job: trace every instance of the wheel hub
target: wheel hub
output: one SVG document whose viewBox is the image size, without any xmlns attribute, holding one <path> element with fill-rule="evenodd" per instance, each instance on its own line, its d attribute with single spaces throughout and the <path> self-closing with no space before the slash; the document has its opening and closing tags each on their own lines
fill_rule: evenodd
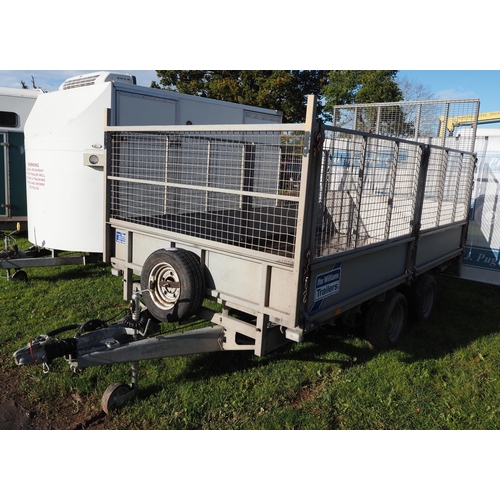
<svg viewBox="0 0 500 500">
<path fill-rule="evenodd" d="M 164 310 L 169 310 L 173 308 L 177 302 L 181 292 L 179 276 L 173 267 L 167 263 L 161 263 L 152 268 L 149 278 L 151 295 L 152 300 L 155 302 L 156 306 Z"/>
</svg>

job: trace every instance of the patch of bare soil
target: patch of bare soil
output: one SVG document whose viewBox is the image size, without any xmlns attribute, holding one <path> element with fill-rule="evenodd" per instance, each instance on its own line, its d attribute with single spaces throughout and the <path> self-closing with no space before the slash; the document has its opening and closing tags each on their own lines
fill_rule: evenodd
<svg viewBox="0 0 500 500">
<path fill-rule="evenodd" d="M 84 400 L 79 395 L 75 394 L 68 398 L 50 402 L 50 405 L 34 404 L 19 392 L 17 388 L 16 371 L 12 369 L 0 369 L 0 430 L 83 430 L 90 429 L 95 430 L 106 429 L 106 414 L 102 411 L 93 413 L 88 408 L 92 405 L 86 405 Z"/>
</svg>

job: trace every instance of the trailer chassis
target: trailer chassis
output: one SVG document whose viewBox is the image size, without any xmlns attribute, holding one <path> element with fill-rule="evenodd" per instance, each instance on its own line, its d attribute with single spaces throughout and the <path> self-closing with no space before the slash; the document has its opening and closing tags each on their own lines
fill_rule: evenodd
<svg viewBox="0 0 500 500">
<path fill-rule="evenodd" d="M 49 250 L 35 246 L 25 251 L 19 249 L 13 235 L 19 232 L 19 228 L 14 231 L 7 233 L 0 230 L 0 234 L 4 239 L 4 250 L 0 251 L 0 268 L 6 271 L 7 281 L 16 280 L 26 281 L 29 277 L 24 269 L 36 267 L 45 267 L 71 265 L 86 265 L 102 261 L 102 254 L 84 254 L 68 256 L 60 256 L 58 250 Z"/>
<path fill-rule="evenodd" d="M 136 289 L 133 293 L 127 314 L 118 321 L 109 325 L 99 320 L 90 320 L 80 325 L 69 325 L 37 337 L 13 354 L 16 365 L 40 365 L 47 374 L 53 360 L 64 357 L 74 372 L 79 374 L 88 367 L 127 363 L 131 363 L 131 381 L 130 385 L 119 382 L 111 384 L 103 395 L 101 404 L 104 411 L 108 413 L 118 408 L 137 395 L 138 385 L 139 361 L 186 355 L 235 350 L 255 350 L 255 342 L 265 339 L 270 351 L 290 341 L 278 325 L 251 323 L 230 316 L 225 308 L 221 314 L 206 308 L 199 309 L 196 320 L 210 321 L 212 325 L 167 335 L 161 335 L 158 321 L 153 318 L 141 302 L 143 294 L 150 291 Z M 57 340 L 56 336 L 66 331 L 77 329 L 75 336 Z M 184 322 L 180 327 L 189 328 L 189 322 Z"/>
</svg>

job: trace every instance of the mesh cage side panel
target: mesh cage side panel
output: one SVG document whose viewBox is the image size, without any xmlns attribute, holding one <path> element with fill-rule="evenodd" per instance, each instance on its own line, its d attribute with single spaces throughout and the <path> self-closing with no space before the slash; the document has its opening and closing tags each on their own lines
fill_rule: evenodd
<svg viewBox="0 0 500 500">
<path fill-rule="evenodd" d="M 111 166 L 109 170 L 110 188 L 110 217 L 116 219 L 214 241 L 293 258 L 295 248 L 304 142 L 304 133 L 279 131 L 199 132 L 178 132 L 112 132 Z"/>
</svg>

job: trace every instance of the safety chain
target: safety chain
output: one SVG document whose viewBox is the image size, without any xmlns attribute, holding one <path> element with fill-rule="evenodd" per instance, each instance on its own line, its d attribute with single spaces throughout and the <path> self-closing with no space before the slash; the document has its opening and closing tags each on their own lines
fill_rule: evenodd
<svg viewBox="0 0 500 500">
<path fill-rule="evenodd" d="M 309 276 L 311 260 L 311 252 L 309 249 L 306 254 L 306 260 L 303 271 L 303 303 L 306 304 L 307 302 L 308 294 Z"/>
<path fill-rule="evenodd" d="M 321 131 L 319 131 L 316 136 L 314 143 L 313 150 L 313 154 L 316 159 L 317 155 L 321 148 L 323 140 L 323 137 Z"/>
</svg>

